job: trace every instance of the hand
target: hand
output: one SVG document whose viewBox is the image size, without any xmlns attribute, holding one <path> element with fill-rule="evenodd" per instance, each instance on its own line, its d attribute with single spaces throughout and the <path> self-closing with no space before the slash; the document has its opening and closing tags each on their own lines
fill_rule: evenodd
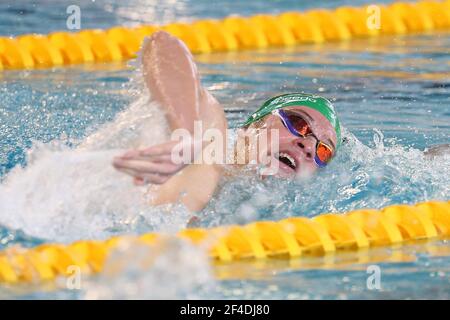
<svg viewBox="0 0 450 320">
<path fill-rule="evenodd" d="M 144 185 L 148 183 L 157 184 L 163 184 L 187 165 L 191 159 L 187 159 L 184 163 L 178 163 L 181 161 L 174 161 L 173 152 L 175 146 L 181 142 L 176 141 L 169 142 L 138 150 L 131 150 L 120 156 L 114 158 L 113 165 L 116 169 L 133 177 L 135 185 Z M 178 154 L 181 156 L 184 154 L 182 149 Z M 193 145 L 190 141 L 189 144 Z"/>
</svg>

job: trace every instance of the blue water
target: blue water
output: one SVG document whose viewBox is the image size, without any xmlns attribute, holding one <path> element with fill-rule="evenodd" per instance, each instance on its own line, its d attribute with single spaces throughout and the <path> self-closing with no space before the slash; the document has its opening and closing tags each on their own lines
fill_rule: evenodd
<svg viewBox="0 0 450 320">
<path fill-rule="evenodd" d="M 203 83 L 224 106 L 230 126 L 235 126 L 266 98 L 281 92 L 302 91 L 320 93 L 332 99 L 341 117 L 349 141 L 332 164 L 309 182 L 261 181 L 253 177 L 224 180 L 215 198 L 201 214 L 203 227 L 227 223 L 243 223 L 260 219 L 275 220 L 294 215 L 311 216 L 324 212 L 341 212 L 366 207 L 380 208 L 391 204 L 450 199 L 449 174 L 450 160 L 448 156 L 431 160 L 423 156 L 422 150 L 434 144 L 449 143 L 450 123 L 450 37 L 448 33 L 393 37 L 258 51 L 202 55 L 197 56 Z M 27 71 L 2 71 L 0 78 L 0 249 L 17 244 L 30 247 L 43 242 L 68 242 L 83 238 L 102 239 L 113 235 L 163 230 L 170 234 L 184 227 L 190 215 L 181 207 L 147 209 L 133 196 L 138 193 L 124 177 L 109 177 L 109 159 L 124 147 L 117 141 L 130 134 L 122 125 L 130 122 L 138 127 L 140 122 L 132 118 L 134 110 L 144 109 L 148 104 L 139 100 L 144 91 L 136 64 L 128 65 L 124 63 Z M 131 248 L 114 256 L 109 263 L 111 272 L 99 277 L 83 280 L 82 290 L 64 290 L 64 283 L 54 288 L 30 287 L 0 287 L 0 297 L 47 298 L 116 298 L 144 297 L 321 299 L 376 298 L 450 298 L 450 248 L 445 240 L 425 245 L 380 250 L 380 259 L 363 260 L 354 257 L 343 263 L 336 257 L 326 270 L 322 259 L 312 259 L 308 263 L 279 261 L 262 264 L 235 264 L 211 268 L 203 253 L 183 243 L 170 242 L 151 255 L 156 263 L 149 266 L 144 263 L 147 253 Z M 203 1 L 160 1 L 157 6 L 150 1 L 98 1 L 80 1 L 83 28 L 103 28 L 119 24 L 158 23 L 208 17 L 220 17 L 237 12 L 244 14 L 336 6 L 355 2 L 279 1 L 266 2 L 254 1 L 216 1 L 214 7 Z M 0 3 L 0 32 L 5 35 L 39 32 L 45 33 L 65 28 L 65 7 L 75 1 L 42 1 Z M 376 260 L 382 271 L 381 290 L 368 290 L 366 266 Z M 86 138 L 93 135 L 106 142 L 92 146 L 85 151 L 74 151 Z"/>
</svg>

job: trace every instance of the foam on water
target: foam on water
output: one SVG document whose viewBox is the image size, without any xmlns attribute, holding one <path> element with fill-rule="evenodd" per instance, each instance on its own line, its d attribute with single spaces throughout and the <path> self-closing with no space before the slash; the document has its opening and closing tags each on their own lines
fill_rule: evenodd
<svg viewBox="0 0 450 320">
<path fill-rule="evenodd" d="M 125 242 L 111 254 L 105 265 L 104 272 L 99 276 L 89 280 L 85 283 L 80 283 L 83 297 L 87 299 L 198 299 L 213 298 L 216 282 L 213 275 L 212 268 L 205 251 L 185 241 L 171 237 L 167 237 L 149 250 L 149 247 L 133 242 Z"/>
<path fill-rule="evenodd" d="M 29 235 L 54 241 L 70 241 L 86 238 L 104 238 L 113 234 L 156 229 L 176 230 L 184 225 L 188 217 L 187 211 L 180 207 L 177 215 L 168 215 L 167 212 L 173 210 L 173 206 L 150 208 L 147 188 L 133 186 L 131 178 L 115 170 L 111 165 L 113 157 L 131 148 L 148 146 L 165 141 L 167 134 L 167 128 L 164 116 L 155 103 L 151 103 L 148 94 L 135 101 L 112 122 L 105 125 L 90 135 L 75 148 L 67 148 L 62 140 L 47 144 L 35 143 L 28 156 L 28 162 L 25 168 L 17 167 L 9 173 L 0 186 L 0 222 L 13 229 L 20 229 Z"/>
</svg>

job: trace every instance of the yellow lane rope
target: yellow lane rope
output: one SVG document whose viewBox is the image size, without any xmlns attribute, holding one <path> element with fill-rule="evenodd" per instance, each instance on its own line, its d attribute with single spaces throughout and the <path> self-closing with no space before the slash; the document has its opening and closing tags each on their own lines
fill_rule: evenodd
<svg viewBox="0 0 450 320">
<path fill-rule="evenodd" d="M 414 3 L 398 2 L 388 5 L 375 5 L 359 7 L 344 6 L 333 10 L 317 9 L 304 12 L 287 12 L 277 15 L 261 14 L 249 17 L 232 16 L 219 20 L 206 19 L 188 23 L 173 23 L 161 26 L 145 25 L 131 28 L 123 27 L 115 27 L 105 30 L 83 30 L 79 32 L 57 32 L 47 35 L 29 34 L 10 38 L 0 37 L 0 69 L 22 69 L 51 67 L 83 63 L 125 61 L 136 56 L 143 39 L 157 30 L 165 30 L 182 39 L 193 53 L 203 53 L 274 47 L 290 46 L 305 43 L 321 43 L 327 41 L 349 40 L 353 38 L 438 31 L 436 30 L 450 30 L 450 0 L 442 1 L 425 0 Z"/>
<path fill-rule="evenodd" d="M 260 221 L 241 226 L 233 225 L 207 229 L 186 229 L 179 232 L 176 236 L 208 249 L 212 260 L 227 262 L 245 259 L 297 258 L 364 249 L 382 246 L 407 244 L 423 240 L 444 239 L 450 237 L 450 202 L 431 201 L 414 205 L 392 205 L 381 210 L 365 209 L 342 214 L 322 214 L 313 218 L 297 217 L 290 217 L 277 222 L 267 221 Z M 131 240 L 150 248 L 166 235 L 152 233 L 138 236 L 119 236 L 103 241 L 82 240 L 68 245 L 56 244 L 45 244 L 29 249 L 18 247 L 10 247 L 0 253 L 0 283 L 36 283 L 70 275 L 74 265 L 87 274 L 100 273 L 108 256 L 123 241 Z"/>
</svg>

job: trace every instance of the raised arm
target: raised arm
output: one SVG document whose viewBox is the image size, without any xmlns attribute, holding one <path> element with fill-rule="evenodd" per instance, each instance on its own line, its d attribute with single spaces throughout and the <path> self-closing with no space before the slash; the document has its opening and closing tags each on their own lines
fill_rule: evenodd
<svg viewBox="0 0 450 320">
<path fill-rule="evenodd" d="M 192 135 L 194 128 L 194 121 L 201 121 L 203 129 L 213 128 L 220 129 L 224 138 L 227 125 L 223 109 L 217 101 L 206 89 L 201 86 L 197 69 L 191 54 L 183 42 L 165 32 L 161 31 L 152 35 L 143 45 L 142 54 L 143 71 L 146 84 L 153 100 L 158 102 L 165 112 L 171 130 L 182 128 L 188 130 Z M 196 164 L 187 166 L 174 164 L 170 158 L 170 153 L 174 142 L 169 142 L 165 144 L 140 150 L 132 150 L 123 156 L 115 159 L 114 165 L 117 169 L 133 176 L 136 183 L 141 184 L 147 181 L 160 185 L 154 192 L 154 204 L 170 203 L 180 200 L 192 211 L 200 210 L 205 206 L 213 194 L 221 175 L 222 169 L 219 165 Z"/>
</svg>

